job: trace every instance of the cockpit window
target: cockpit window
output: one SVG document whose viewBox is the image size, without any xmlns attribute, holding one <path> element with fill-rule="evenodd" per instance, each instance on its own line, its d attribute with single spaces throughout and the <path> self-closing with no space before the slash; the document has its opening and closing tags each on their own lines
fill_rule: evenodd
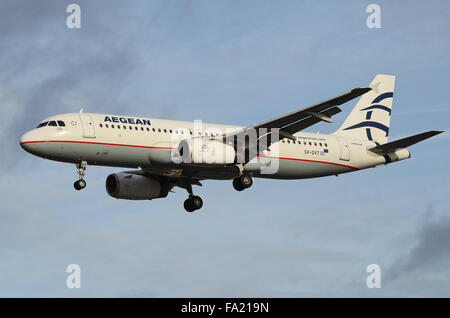
<svg viewBox="0 0 450 318">
<path fill-rule="evenodd" d="M 43 122 L 39 124 L 36 128 L 40 128 L 46 126 L 47 126 L 48 122 L 48 121 L 44 122 Z"/>
<path fill-rule="evenodd" d="M 66 126 L 65 125 L 65 123 L 63 121 L 59 120 L 57 122 L 60 127 Z"/>
<path fill-rule="evenodd" d="M 48 125 L 49 126 L 57 126 L 57 125 L 56 121 L 50 121 Z"/>
</svg>

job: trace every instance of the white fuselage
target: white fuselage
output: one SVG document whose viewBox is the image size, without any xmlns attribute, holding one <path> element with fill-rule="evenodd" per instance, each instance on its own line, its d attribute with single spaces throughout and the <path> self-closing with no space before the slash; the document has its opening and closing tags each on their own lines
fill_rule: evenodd
<svg viewBox="0 0 450 318">
<path fill-rule="evenodd" d="M 263 156 L 270 158 L 277 164 L 277 170 L 269 173 L 261 173 L 261 163 L 257 157 L 243 166 L 244 171 L 239 171 L 235 165 L 224 165 L 198 166 L 194 169 L 175 165 L 170 160 L 171 153 L 182 139 L 191 138 L 195 135 L 194 122 L 88 113 L 54 115 L 43 122 L 63 122 L 64 124 L 35 128 L 22 136 L 21 145 L 25 150 L 37 156 L 53 160 L 72 163 L 82 160 L 92 165 L 138 168 L 156 175 L 176 176 L 203 179 L 230 179 L 243 172 L 256 177 L 279 179 L 300 179 L 339 174 L 381 165 L 396 160 L 367 150 L 375 145 L 374 141 L 361 140 L 335 135 L 314 134 L 301 132 L 294 134 L 296 141 L 285 138 L 278 142 L 278 152 L 265 151 Z M 204 136 L 219 135 L 242 127 L 203 123 L 201 131 Z"/>
</svg>

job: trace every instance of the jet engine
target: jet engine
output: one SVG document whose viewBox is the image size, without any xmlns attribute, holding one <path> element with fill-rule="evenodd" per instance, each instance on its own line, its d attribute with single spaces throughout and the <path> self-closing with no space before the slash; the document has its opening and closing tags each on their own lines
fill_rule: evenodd
<svg viewBox="0 0 450 318">
<path fill-rule="evenodd" d="M 143 175 L 124 172 L 111 174 L 106 178 L 106 189 L 108 194 L 113 197 L 118 199 L 139 200 L 149 200 L 159 198 L 166 197 L 168 193 L 168 189 L 161 182 L 154 178 Z"/>
<path fill-rule="evenodd" d="M 236 158 L 236 152 L 233 146 L 217 141 L 206 138 L 195 138 L 191 139 L 185 139 L 180 141 L 177 148 L 177 153 L 179 158 L 182 163 L 214 164 L 221 164 L 221 165 L 234 163 Z"/>
</svg>

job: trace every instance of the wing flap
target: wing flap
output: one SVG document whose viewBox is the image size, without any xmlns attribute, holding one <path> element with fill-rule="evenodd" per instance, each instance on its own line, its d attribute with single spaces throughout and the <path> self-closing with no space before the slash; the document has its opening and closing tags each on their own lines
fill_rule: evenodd
<svg viewBox="0 0 450 318">
<path fill-rule="evenodd" d="M 316 116 L 312 115 L 308 117 L 307 117 L 302 120 L 296 122 L 280 130 L 281 131 L 285 131 L 290 133 L 293 134 L 304 129 L 324 120 Z M 316 114 L 323 115 L 324 115 L 331 118 L 333 116 L 342 111 L 339 107 L 333 107 L 324 111 Z"/>
</svg>

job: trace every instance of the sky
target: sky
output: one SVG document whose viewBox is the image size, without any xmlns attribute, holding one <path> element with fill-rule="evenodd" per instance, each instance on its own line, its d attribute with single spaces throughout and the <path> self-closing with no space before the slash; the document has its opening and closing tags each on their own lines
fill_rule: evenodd
<svg viewBox="0 0 450 318">
<path fill-rule="evenodd" d="M 0 136 L 2 143 L 0 163 L 0 297 L 450 297 L 450 219 L 449 190 L 450 42 L 449 1 L 376 1 L 381 10 L 381 29 L 371 29 L 366 26 L 368 1 L 219 1 L 185 0 L 147 1 L 73 1 L 81 7 L 81 29 L 69 29 L 66 25 L 68 1 L 0 1 Z M 240 125 L 248 125 L 276 117 L 370 83 L 377 73 L 397 75 L 390 131 L 390 141 L 429 130 L 445 130 L 443 134 L 411 147 L 412 159 L 336 177 L 286 181 L 256 179 L 251 189 L 235 192 L 230 181 L 207 181 L 193 190 L 204 199 L 203 209 L 188 215 L 182 206 L 187 194 L 181 188 L 164 199 L 148 201 L 115 200 L 107 195 L 104 185 L 107 175 L 121 168 L 87 167 L 87 188 L 80 192 L 72 188 L 77 175 L 74 166 L 33 157 L 19 147 L 20 136 L 46 117 L 62 113 L 83 111 Z M 339 127 L 357 101 L 343 105 L 333 124 L 319 123 L 307 131 L 330 133 Z M 81 269 L 81 288 L 68 289 L 66 284 L 68 264 L 78 264 Z M 381 288 L 367 288 L 367 265 L 378 264 L 381 270 Z"/>
</svg>

